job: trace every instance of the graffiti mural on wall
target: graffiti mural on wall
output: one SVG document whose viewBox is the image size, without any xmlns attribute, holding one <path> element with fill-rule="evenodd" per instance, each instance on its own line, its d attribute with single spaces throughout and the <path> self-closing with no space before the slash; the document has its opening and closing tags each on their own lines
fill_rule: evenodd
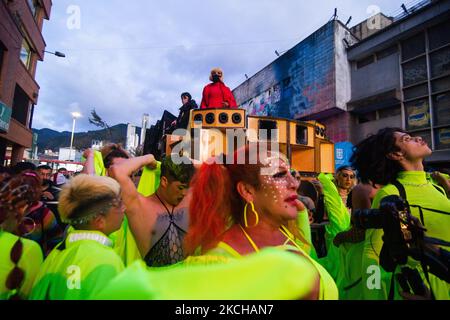
<svg viewBox="0 0 450 320">
<path fill-rule="evenodd" d="M 267 116 L 276 116 L 276 104 L 280 101 L 281 95 L 280 86 L 281 85 L 277 84 L 264 92 L 253 98 L 249 100 L 240 106 L 241 108 L 245 108 L 250 115 Z"/>
<path fill-rule="evenodd" d="M 335 22 L 331 21 L 305 39 L 258 73 L 236 88 L 233 92 L 241 108 L 245 108 L 250 115 L 296 118 L 304 115 L 322 111 L 335 106 L 334 29 Z"/>
</svg>

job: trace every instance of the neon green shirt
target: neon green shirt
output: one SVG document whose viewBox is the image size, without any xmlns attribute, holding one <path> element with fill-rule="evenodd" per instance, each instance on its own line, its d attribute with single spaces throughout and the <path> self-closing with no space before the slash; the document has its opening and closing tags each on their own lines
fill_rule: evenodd
<svg viewBox="0 0 450 320">
<path fill-rule="evenodd" d="M 398 177 L 398 181 L 404 186 L 408 201 L 410 205 L 416 205 L 446 212 L 450 212 L 450 200 L 443 194 L 436 189 L 426 178 L 426 173 L 422 171 L 404 171 L 399 173 Z M 383 229 L 367 229 L 362 261 L 363 279 L 363 284 L 370 282 L 371 273 L 364 271 L 379 265 L 379 256 L 383 243 L 382 237 L 383 233 Z M 426 231 L 426 235 L 446 241 L 450 241 L 450 215 L 441 214 L 426 210 L 423 210 L 424 219 Z M 370 289 L 368 285 L 363 286 L 363 297 L 367 299 L 384 300 L 388 299 L 389 292 L 392 273 L 386 272 L 380 265 L 381 275 L 381 284 L 379 288 Z M 436 299 L 450 299 L 450 285 L 430 274 L 430 280 L 432 289 Z M 379 208 L 381 200 L 388 195 L 400 195 L 398 190 L 393 184 L 389 184 L 378 191 L 372 204 L 372 208 Z M 411 214 L 420 219 L 419 209 L 411 207 Z M 395 299 L 401 299 L 396 289 L 395 292 Z M 418 263 L 411 260 L 407 263 L 411 266 Z M 447 246 L 446 250 L 450 250 Z"/>
<path fill-rule="evenodd" d="M 43 260 L 43 255 L 39 244 L 31 240 L 22 238 L 23 250 L 18 265 L 24 272 L 25 276 L 21 286 L 18 291 L 21 298 L 26 299 L 30 293 L 32 286 Z M 9 274 L 14 267 L 10 257 L 11 249 L 20 237 L 7 232 L 0 230 L 0 300 L 7 299 L 14 293 L 6 288 L 6 281 Z"/>
<path fill-rule="evenodd" d="M 37 277 L 34 283 L 30 299 L 37 300 L 70 300 L 87 299 L 101 290 L 107 283 L 125 268 L 122 261 L 112 248 L 112 242 L 102 233 L 98 231 L 77 230 L 73 230 L 68 233 L 65 242 L 57 246 L 45 260 Z"/>
</svg>

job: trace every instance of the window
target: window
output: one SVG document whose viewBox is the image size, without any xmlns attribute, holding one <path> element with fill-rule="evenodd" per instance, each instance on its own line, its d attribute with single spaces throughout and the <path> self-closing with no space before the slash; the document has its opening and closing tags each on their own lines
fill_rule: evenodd
<svg viewBox="0 0 450 320">
<path fill-rule="evenodd" d="M 430 127 L 430 119 L 428 98 L 423 99 L 416 100 L 409 102 L 405 103 L 406 119 L 406 126 L 407 130 L 413 130 Z"/>
<path fill-rule="evenodd" d="M 358 116 L 358 123 L 360 124 L 376 120 L 376 111 L 374 111 L 369 113 L 363 114 Z"/>
<path fill-rule="evenodd" d="M 29 44 L 27 40 L 25 39 L 23 39 L 22 45 L 20 53 L 20 58 L 23 63 L 26 67 L 28 69 L 30 68 L 31 62 L 31 49 Z"/>
<path fill-rule="evenodd" d="M 372 55 L 368 57 L 360 60 L 356 62 L 356 68 L 359 69 L 370 64 L 374 62 L 374 55 Z"/>
<path fill-rule="evenodd" d="M 420 85 L 404 89 L 404 100 L 410 100 L 410 99 L 419 97 L 424 96 L 428 94 L 428 86 L 427 84 L 423 84 L 421 85 Z"/>
<path fill-rule="evenodd" d="M 29 7 L 32 13 L 33 17 L 36 17 L 39 7 L 39 4 L 37 0 L 27 0 Z"/>
<path fill-rule="evenodd" d="M 450 43 L 450 36 L 449 38 L 450 30 L 450 21 L 448 21 L 443 23 L 429 29 L 428 32 L 429 42 L 429 46 L 430 50 L 432 50 L 443 46 Z"/>
<path fill-rule="evenodd" d="M 427 72 L 426 57 L 422 57 L 406 63 L 402 65 L 403 73 L 403 85 L 408 86 L 420 82 L 427 80 Z"/>
<path fill-rule="evenodd" d="M 419 55 L 425 52 L 425 42 L 424 33 L 422 32 L 402 42 L 402 60 L 404 61 L 410 59 Z"/>
<path fill-rule="evenodd" d="M 28 114 L 29 109 L 30 101 L 27 95 L 23 89 L 20 86 L 16 85 L 14 95 L 12 113 L 11 117 L 19 122 L 25 126 L 27 126 Z"/>
<path fill-rule="evenodd" d="M 436 143 L 435 148 L 438 149 L 450 149 L 450 127 L 446 127 L 444 128 L 440 128 L 435 130 L 435 141 Z"/>
<path fill-rule="evenodd" d="M 447 77 L 438 79 L 432 81 L 431 85 L 433 94 L 434 92 L 438 92 L 449 89 L 450 87 L 450 76 Z"/>
<path fill-rule="evenodd" d="M 401 115 L 401 110 L 400 106 L 396 106 L 396 107 L 378 110 L 378 119 L 381 119 Z"/>
<path fill-rule="evenodd" d="M 444 93 L 435 95 L 433 97 L 433 104 L 434 116 L 433 120 L 435 125 L 450 125 L 450 91 Z"/>
<path fill-rule="evenodd" d="M 390 47 L 381 51 L 377 52 L 377 54 L 376 55 L 378 60 L 382 59 L 395 53 L 397 53 L 398 49 L 397 50 L 397 45 L 394 45 Z"/>
<path fill-rule="evenodd" d="M 436 77 L 441 76 L 446 74 L 450 74 L 450 47 L 447 47 L 434 52 L 430 55 L 431 73 L 431 77 Z"/>
</svg>

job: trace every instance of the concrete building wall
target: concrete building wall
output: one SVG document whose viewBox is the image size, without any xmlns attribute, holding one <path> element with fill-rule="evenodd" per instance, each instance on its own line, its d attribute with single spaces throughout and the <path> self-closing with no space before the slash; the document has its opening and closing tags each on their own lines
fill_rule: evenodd
<svg viewBox="0 0 450 320">
<path fill-rule="evenodd" d="M 350 113 L 346 112 L 341 112 L 341 113 L 334 115 L 331 117 L 321 119 L 318 121 L 326 126 L 326 135 L 329 139 L 335 143 L 337 142 L 350 141 L 350 133 L 353 119 Z"/>
<path fill-rule="evenodd" d="M 352 100 L 357 100 L 392 89 L 400 89 L 400 78 L 399 57 L 399 53 L 397 52 L 360 68 L 357 68 L 355 61 L 351 65 L 351 76 Z"/>
<path fill-rule="evenodd" d="M 355 144 L 359 143 L 361 141 L 365 138 L 370 134 L 374 134 L 380 129 L 387 127 L 401 127 L 401 115 L 397 115 L 397 116 L 380 119 L 360 124 L 353 123 L 351 127 L 351 133 L 349 141 Z"/>
<path fill-rule="evenodd" d="M 308 37 L 233 90 L 234 95 L 239 106 L 246 109 L 250 115 L 255 115 L 291 118 L 299 118 L 336 107 L 335 98 L 336 93 L 335 82 L 334 45 L 334 32 L 336 21 L 330 21 Z"/>
<path fill-rule="evenodd" d="M 393 18 L 385 16 L 384 14 L 380 12 L 367 19 L 355 26 L 351 28 L 351 32 L 360 40 L 364 39 L 378 32 L 383 29 L 389 25 L 393 23 Z"/>
<path fill-rule="evenodd" d="M 347 58 L 347 54 L 346 50 L 347 46 L 356 43 L 356 39 L 347 29 L 347 28 L 337 21 L 335 24 L 335 46 L 334 44 L 335 52 L 335 70 L 336 84 L 335 88 L 336 92 L 336 107 L 347 111 L 347 103 L 351 98 L 351 69 Z"/>
</svg>

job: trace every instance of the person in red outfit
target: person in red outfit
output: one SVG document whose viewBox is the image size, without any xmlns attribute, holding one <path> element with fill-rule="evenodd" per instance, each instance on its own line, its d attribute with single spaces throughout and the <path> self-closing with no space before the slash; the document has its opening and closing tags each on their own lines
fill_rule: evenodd
<svg viewBox="0 0 450 320">
<path fill-rule="evenodd" d="M 223 82 L 223 71 L 219 68 L 212 69 L 209 79 L 213 82 L 204 87 L 203 91 L 201 104 L 200 109 L 213 108 L 237 108 L 237 104 L 233 95 L 231 91 Z"/>
</svg>

